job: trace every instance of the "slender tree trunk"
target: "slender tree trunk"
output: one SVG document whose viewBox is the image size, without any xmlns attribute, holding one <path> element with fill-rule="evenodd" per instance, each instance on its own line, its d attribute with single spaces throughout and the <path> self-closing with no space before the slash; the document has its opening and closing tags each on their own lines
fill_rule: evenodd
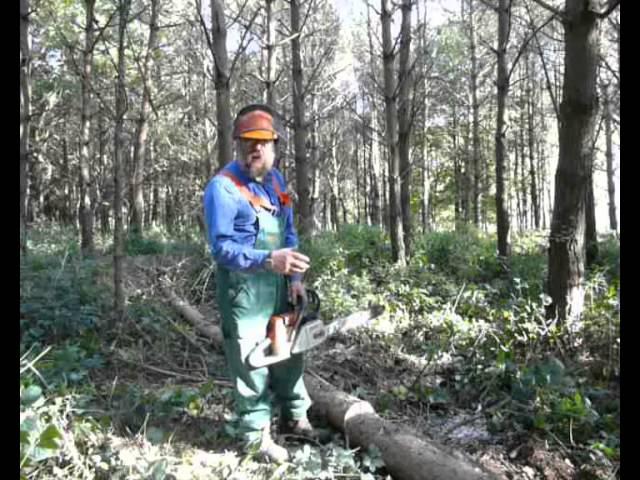
<svg viewBox="0 0 640 480">
<path fill-rule="evenodd" d="M 454 216 L 455 230 L 458 231 L 463 227 L 463 203 L 462 196 L 464 195 L 462 182 L 463 183 L 461 167 L 459 141 L 459 128 L 457 107 L 455 103 L 452 106 L 452 122 L 453 126 L 451 135 L 452 139 L 452 146 L 454 170 Z"/>
<path fill-rule="evenodd" d="M 533 87 L 533 72 L 534 68 L 530 65 L 530 61 L 528 55 L 525 59 L 527 72 L 527 91 L 526 95 L 528 138 L 529 169 L 531 200 L 531 206 L 533 214 L 534 226 L 537 231 L 540 227 L 540 209 L 536 177 L 535 158 L 535 148 L 536 136 L 534 127 L 535 93 Z"/>
<path fill-rule="evenodd" d="M 85 12 L 85 46 L 83 52 L 83 70 L 81 82 L 81 110 L 79 167 L 80 187 L 79 191 L 80 197 L 80 205 L 79 218 L 81 237 L 81 250 L 84 255 L 92 255 L 94 251 L 93 224 L 93 212 L 91 206 L 90 190 L 91 182 L 89 153 L 91 121 L 91 109 L 90 87 L 92 79 L 92 72 L 94 41 L 94 12 L 95 0 L 84 0 Z"/>
<path fill-rule="evenodd" d="M 396 101 L 394 96 L 396 87 L 393 74 L 395 56 L 391 36 L 391 13 L 388 0 L 381 0 L 381 13 L 383 44 L 384 86 L 387 144 L 389 159 L 389 224 L 392 247 L 393 260 L 400 265 L 406 265 L 405 250 L 402 217 L 402 207 L 400 193 L 400 162 L 398 150 L 398 134 Z"/>
<path fill-rule="evenodd" d="M 526 99 L 521 97 L 521 109 L 520 124 L 518 129 L 519 141 L 520 160 L 521 164 L 520 169 L 520 177 L 519 190 L 521 197 L 522 204 L 521 231 L 526 231 L 530 224 L 529 220 L 528 197 L 528 189 L 526 159 L 524 132 L 525 126 L 525 107 Z M 515 179 L 516 183 L 519 179 Z"/>
<path fill-rule="evenodd" d="M 371 124 L 372 128 L 370 145 L 371 153 L 371 198 L 370 202 L 371 206 L 371 220 L 373 225 L 382 226 L 383 224 L 380 186 L 382 178 L 380 147 L 381 143 L 379 140 L 378 126 L 377 107 L 372 100 L 371 109 Z"/>
<path fill-rule="evenodd" d="M 387 224 L 383 220 L 383 212 L 384 196 L 385 188 L 381 196 L 380 184 L 385 185 L 382 171 L 380 150 L 382 142 L 379 137 L 379 129 L 378 114 L 375 88 L 370 95 L 371 123 L 370 157 L 371 195 L 370 201 L 371 221 L 372 225 L 381 226 Z M 370 17 L 370 5 L 367 3 L 367 33 L 369 45 L 369 57 L 370 71 L 372 78 L 376 79 L 376 70 L 375 53 L 372 36 L 373 28 Z"/>
<path fill-rule="evenodd" d="M 143 232 L 144 206 L 144 197 L 143 186 L 148 134 L 149 130 L 149 116 L 151 112 L 151 101 L 153 58 L 154 53 L 157 47 L 159 26 L 158 21 L 161 7 L 160 0 L 151 0 L 151 11 L 148 41 L 142 68 L 143 94 L 140 115 L 137 121 L 137 125 L 133 156 L 132 195 L 133 199 L 131 221 L 132 234 L 142 236 Z"/>
<path fill-rule="evenodd" d="M 123 227 L 123 188 L 124 184 L 123 165 L 125 150 L 123 131 L 124 125 L 124 118 L 127 108 L 126 103 L 125 80 L 126 69 L 125 46 L 125 36 L 130 6 L 130 0 L 119 0 L 118 72 L 116 91 L 116 118 L 114 136 L 114 230 L 114 286 L 115 292 L 114 299 L 115 321 L 123 318 L 125 313 L 125 295 L 123 277 L 124 240 Z"/>
<path fill-rule="evenodd" d="M 276 0 L 265 0 L 266 43 L 264 47 L 266 51 L 266 61 L 265 90 L 264 99 L 268 105 L 277 110 L 275 95 L 275 82 L 277 66 L 276 33 L 276 23 L 273 12 L 276 6 Z"/>
<path fill-rule="evenodd" d="M 599 20 L 595 12 L 591 11 L 588 3 L 581 0 L 567 0 L 565 11 L 565 63 L 562 102 L 560 106 L 561 117 L 559 142 L 560 148 L 556 177 L 554 206 L 550 236 L 548 289 L 552 301 L 547 310 L 548 317 L 571 322 L 579 320 L 583 310 L 584 296 L 585 225 L 587 192 L 592 165 L 593 141 L 597 113 L 596 79 L 599 49 Z"/>
<path fill-rule="evenodd" d="M 499 255 L 505 257 L 510 255 L 510 238 L 509 213 L 507 209 L 505 194 L 508 190 L 508 181 L 505 175 L 505 164 L 506 160 L 505 139 L 506 126 L 505 121 L 505 111 L 509 85 L 506 61 L 506 55 L 510 18 L 510 0 L 499 0 L 498 38 L 497 85 L 497 116 L 495 137 L 496 143 L 496 201 L 497 223 L 498 249 Z"/>
<path fill-rule="evenodd" d="M 521 194 L 518 180 L 520 175 L 519 170 L 520 172 L 520 152 L 519 143 L 515 137 L 513 143 L 514 160 L 513 179 L 512 186 L 515 193 L 516 206 L 515 217 L 517 221 L 516 225 L 519 231 L 522 231 L 522 212 L 523 212 L 521 200 Z"/>
<path fill-rule="evenodd" d="M 615 190 L 614 173 L 615 175 L 613 156 L 612 142 L 613 132 L 612 126 L 611 103 L 609 97 L 609 91 L 608 86 L 603 86 L 603 92 L 605 123 L 606 147 L 606 158 L 607 180 L 609 224 L 609 229 L 617 233 L 618 228 L 616 202 L 615 199 Z"/>
<path fill-rule="evenodd" d="M 308 161 L 307 163 L 306 142 L 305 103 L 305 93 L 303 89 L 303 77 L 300 38 L 299 34 L 301 30 L 300 19 L 300 0 L 291 0 L 290 4 L 291 26 L 291 32 L 295 36 L 291 42 L 293 102 L 294 124 L 295 161 L 296 169 L 296 187 L 298 195 L 299 231 L 303 235 L 311 232 L 312 225 L 310 215 Z"/>
<path fill-rule="evenodd" d="M 475 25 L 473 0 L 469 0 L 469 34 L 471 65 L 471 82 L 472 116 L 473 114 L 472 127 L 473 161 L 473 188 L 472 192 L 473 220 L 474 225 L 478 228 L 480 225 L 480 215 L 479 213 L 481 200 L 480 185 L 480 157 L 481 153 L 480 148 L 480 124 L 479 119 L 480 111 L 480 107 L 478 99 L 478 72 L 476 46 L 476 34 Z"/>
<path fill-rule="evenodd" d="M 401 204 L 405 254 L 407 258 L 411 256 L 412 217 L 411 212 L 411 169 L 410 152 L 411 130 L 411 101 L 410 97 L 411 75 L 409 62 L 411 42 L 411 12 L 412 0 L 402 0 L 402 18 L 400 44 L 398 81 L 399 85 L 398 110 L 398 149 L 400 173 Z"/>
<path fill-rule="evenodd" d="M 318 223 L 317 218 L 317 211 L 319 196 L 319 184 L 318 173 L 320 169 L 319 164 L 320 160 L 319 155 L 318 127 L 317 122 L 313 122 L 310 126 L 311 172 L 310 199 L 310 212 L 311 222 L 314 231 Z M 316 95 L 311 94 L 312 117 L 315 118 L 317 114 L 317 99 Z"/>
<path fill-rule="evenodd" d="M 589 176 L 587 185 L 585 205 L 585 252 L 586 266 L 591 267 L 598 256 L 597 230 L 595 210 L 595 202 L 593 186 L 593 167 Z"/>
<path fill-rule="evenodd" d="M 31 55 L 29 27 L 29 0 L 20 0 L 20 111 L 20 201 L 20 250 L 22 254 L 27 254 L 27 216 L 28 194 L 28 169 L 30 153 L 29 145 L 31 117 Z"/>
<path fill-rule="evenodd" d="M 218 167 L 222 168 L 227 162 L 231 161 L 233 156 L 232 143 L 232 123 L 230 101 L 230 74 L 229 70 L 226 43 L 226 27 L 224 9 L 224 0 L 211 0 L 212 32 L 213 53 L 215 66 L 215 73 L 214 78 L 216 93 L 216 107 L 218 142 Z"/>
</svg>

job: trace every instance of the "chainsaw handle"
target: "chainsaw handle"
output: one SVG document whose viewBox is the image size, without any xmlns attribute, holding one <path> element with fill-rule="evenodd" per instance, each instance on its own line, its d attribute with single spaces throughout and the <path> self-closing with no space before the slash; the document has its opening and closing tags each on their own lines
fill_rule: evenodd
<svg viewBox="0 0 640 480">
<path fill-rule="evenodd" d="M 290 358 L 291 355 L 289 351 L 285 354 L 277 355 L 272 355 L 269 353 L 272 342 L 270 338 L 267 337 L 255 346 L 248 354 L 246 361 L 249 366 L 254 369 L 266 367 Z"/>
</svg>

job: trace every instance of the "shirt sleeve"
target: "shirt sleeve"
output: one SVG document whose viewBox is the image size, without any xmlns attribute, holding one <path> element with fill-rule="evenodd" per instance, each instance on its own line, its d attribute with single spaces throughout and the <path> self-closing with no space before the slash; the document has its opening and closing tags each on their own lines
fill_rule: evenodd
<svg viewBox="0 0 640 480">
<path fill-rule="evenodd" d="M 217 176 L 210 183 L 205 191 L 204 198 L 204 210 L 210 250 L 216 262 L 230 270 L 251 270 L 262 268 L 269 253 L 267 250 L 259 250 L 238 241 L 237 233 L 234 228 L 234 220 L 238 211 L 238 193 L 232 190 L 236 187 L 228 180 Z"/>
</svg>

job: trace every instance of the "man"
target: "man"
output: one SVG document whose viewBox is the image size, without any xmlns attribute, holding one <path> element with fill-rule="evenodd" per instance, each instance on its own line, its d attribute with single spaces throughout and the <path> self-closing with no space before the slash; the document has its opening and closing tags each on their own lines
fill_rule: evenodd
<svg viewBox="0 0 640 480">
<path fill-rule="evenodd" d="M 305 292 L 301 277 L 309 266 L 309 258 L 295 250 L 299 243 L 293 222 L 293 213 L 283 177 L 274 166 L 276 143 L 280 137 L 274 123 L 277 119 L 276 113 L 269 106 L 253 104 L 241 109 L 235 120 L 233 136 L 236 141 L 237 160 L 230 162 L 208 183 L 204 195 L 204 208 L 211 252 L 217 264 L 217 301 L 221 316 L 225 356 L 234 388 L 235 411 L 237 418 L 237 428 L 248 446 L 257 445 L 259 454 L 265 459 L 280 462 L 288 460 L 288 451 L 274 442 L 270 434 L 272 406 L 280 408 L 280 432 L 309 436 L 315 434 L 305 414 L 311 403 L 303 381 L 303 355 L 294 355 L 289 359 L 267 368 L 250 369 L 246 362 L 247 355 L 256 344 L 265 338 L 267 325 L 271 316 L 288 310 L 287 299 L 294 301 Z M 274 394 L 271 402 L 269 386 Z"/>
</svg>

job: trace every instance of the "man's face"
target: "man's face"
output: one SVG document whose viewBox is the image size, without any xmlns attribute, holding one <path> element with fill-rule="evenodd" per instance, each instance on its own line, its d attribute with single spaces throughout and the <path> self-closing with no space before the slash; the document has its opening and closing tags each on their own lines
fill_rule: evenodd
<svg viewBox="0 0 640 480">
<path fill-rule="evenodd" d="M 241 165 L 252 179 L 261 180 L 264 176 L 273 166 L 275 158 L 274 140 L 262 140 L 244 139 L 240 138 L 239 143 Z"/>
</svg>

